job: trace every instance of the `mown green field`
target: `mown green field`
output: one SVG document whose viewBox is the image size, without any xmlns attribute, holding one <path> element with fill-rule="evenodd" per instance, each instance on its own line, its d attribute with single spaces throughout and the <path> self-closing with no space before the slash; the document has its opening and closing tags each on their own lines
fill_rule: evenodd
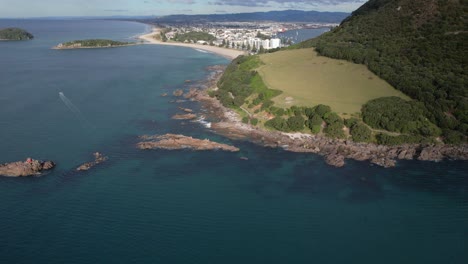
<svg viewBox="0 0 468 264">
<path fill-rule="evenodd" d="M 258 68 L 258 71 L 269 88 L 283 91 L 282 95 L 272 98 L 276 106 L 286 108 L 293 106 L 313 106 L 319 104 L 329 105 L 333 111 L 340 113 L 353 113 L 360 112 L 362 105 L 372 99 L 389 96 L 397 96 L 408 100 L 408 97 L 368 70 L 366 66 L 344 61 L 318 56 L 314 49 L 301 49 L 297 50 L 291 50 L 261 55 L 261 59 L 265 64 Z"/>
</svg>

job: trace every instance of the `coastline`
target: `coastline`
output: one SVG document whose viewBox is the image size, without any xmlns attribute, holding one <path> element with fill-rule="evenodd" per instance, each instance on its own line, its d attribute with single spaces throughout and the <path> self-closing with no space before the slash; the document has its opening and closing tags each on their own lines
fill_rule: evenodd
<svg viewBox="0 0 468 264">
<path fill-rule="evenodd" d="M 208 95 L 209 90 L 214 89 L 225 68 L 221 66 L 215 66 L 208 69 L 211 73 L 206 82 L 205 88 L 191 88 L 189 92 L 184 94 L 185 98 L 200 102 L 202 107 L 206 110 L 208 116 L 215 121 L 211 124 L 211 130 L 218 134 L 234 140 L 246 140 L 265 147 L 282 148 L 287 151 L 302 153 L 311 153 L 318 154 L 324 157 L 327 164 L 337 167 L 344 167 L 347 159 L 366 161 L 385 168 L 396 167 L 398 160 L 414 160 L 438 162 L 444 160 L 468 160 L 468 144 L 457 146 L 441 144 L 437 145 L 408 144 L 393 146 L 379 145 L 372 143 L 358 143 L 350 140 L 332 139 L 324 136 L 300 133 L 291 133 L 269 130 L 243 123 L 238 113 L 222 105 L 219 100 Z"/>
<path fill-rule="evenodd" d="M 143 44 L 156 45 L 177 46 L 182 47 L 186 47 L 205 51 L 213 53 L 224 57 L 228 59 L 232 60 L 236 58 L 241 55 L 245 55 L 245 52 L 237 50 L 218 47 L 214 46 L 194 44 L 185 43 L 171 42 L 163 42 L 158 40 L 153 37 L 160 34 L 160 29 L 154 26 L 151 33 L 146 34 L 136 37 L 146 42 Z"/>
</svg>

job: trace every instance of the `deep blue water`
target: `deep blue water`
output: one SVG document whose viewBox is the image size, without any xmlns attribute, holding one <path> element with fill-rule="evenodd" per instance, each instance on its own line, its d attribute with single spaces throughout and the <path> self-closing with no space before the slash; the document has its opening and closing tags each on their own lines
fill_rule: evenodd
<svg viewBox="0 0 468 264">
<path fill-rule="evenodd" d="M 170 120 L 179 106 L 200 110 L 196 102 L 170 103 L 175 98 L 159 96 L 179 88 L 188 88 L 185 80 L 202 80 L 208 74 L 205 67 L 229 62 L 223 58 L 185 48 L 148 45 L 110 49 L 56 51 L 49 48 L 62 41 L 85 38 L 128 39 L 149 29 L 145 25 L 127 22 L 99 21 L 23 21 L 0 20 L 0 27 L 16 25 L 27 29 L 37 37 L 31 42 L 0 42 L 0 162 L 21 160 L 29 156 L 57 161 L 58 167 L 43 177 L 19 178 L 0 178 L 0 263 L 466 263 L 468 259 L 468 162 L 400 162 L 398 168 L 384 169 L 361 162 L 348 161 L 346 168 L 328 167 L 320 156 L 290 153 L 281 150 L 265 148 L 243 141 L 232 141 L 214 134 L 200 124 Z M 239 146 L 241 153 L 174 151 L 139 151 L 134 148 L 138 135 L 168 132 L 204 137 Z M 74 173 L 76 166 L 91 159 L 91 152 L 100 151 L 111 157 L 109 162 L 86 173 Z M 60 91 L 81 111 L 76 115 L 60 100 Z"/>
</svg>

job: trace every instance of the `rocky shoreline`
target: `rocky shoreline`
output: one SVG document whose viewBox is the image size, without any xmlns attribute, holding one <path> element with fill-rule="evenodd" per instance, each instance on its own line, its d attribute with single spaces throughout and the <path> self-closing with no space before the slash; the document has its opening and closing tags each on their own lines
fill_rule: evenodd
<svg viewBox="0 0 468 264">
<path fill-rule="evenodd" d="M 468 145 L 453 146 L 444 144 L 434 145 L 408 144 L 396 146 L 391 146 L 379 145 L 371 143 L 358 143 L 348 140 L 331 139 L 323 136 L 298 133 L 287 133 L 267 130 L 242 123 L 239 115 L 234 111 L 223 106 L 217 99 L 213 98 L 208 95 L 208 88 L 201 89 L 191 88 L 188 92 L 184 94 L 185 98 L 201 102 L 202 106 L 217 122 L 213 122 L 211 126 L 214 132 L 232 139 L 237 139 L 248 140 L 260 145 L 268 147 L 280 147 L 288 151 L 304 153 L 313 153 L 321 155 L 325 157 L 325 161 L 330 165 L 338 167 L 342 167 L 346 164 L 346 159 L 353 159 L 359 161 L 366 161 L 386 168 L 395 167 L 398 160 L 441 161 L 445 159 L 458 160 L 468 160 Z M 207 87 L 215 89 L 217 81 L 221 77 L 224 67 L 222 66 L 215 66 L 207 69 L 214 73 L 207 80 Z"/>
<path fill-rule="evenodd" d="M 28 158 L 24 161 L 19 161 L 15 162 L 7 163 L 0 165 L 0 176 L 13 177 L 36 176 L 41 174 L 46 171 L 53 169 L 55 167 L 55 163 L 51 161 L 42 161 Z"/>
<path fill-rule="evenodd" d="M 236 147 L 221 143 L 213 142 L 207 139 L 202 140 L 182 135 L 170 134 L 164 134 L 166 135 L 145 136 L 141 136 L 142 141 L 137 144 L 137 148 L 144 150 L 155 149 L 175 150 L 188 149 L 200 151 L 209 150 L 221 150 L 223 151 L 236 152 L 240 150 Z"/>
</svg>

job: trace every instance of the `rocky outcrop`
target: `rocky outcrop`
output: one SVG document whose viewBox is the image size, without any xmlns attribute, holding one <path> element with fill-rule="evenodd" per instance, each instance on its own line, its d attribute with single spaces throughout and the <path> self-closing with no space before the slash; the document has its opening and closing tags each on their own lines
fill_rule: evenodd
<svg viewBox="0 0 468 264">
<path fill-rule="evenodd" d="M 9 177 L 13 177 L 32 176 L 39 175 L 43 172 L 51 169 L 55 167 L 55 163 L 51 161 L 40 161 L 29 158 L 25 160 L 27 161 L 22 161 L 7 163 L 0 165 L 0 175 Z"/>
<path fill-rule="evenodd" d="M 343 167 L 345 164 L 345 160 L 344 156 L 343 156 L 339 154 L 330 154 L 325 157 L 325 160 L 327 164 L 337 167 Z"/>
<path fill-rule="evenodd" d="M 191 120 L 196 118 L 198 117 L 194 114 L 190 113 L 186 114 L 177 114 L 172 117 L 172 119 L 179 120 Z"/>
<path fill-rule="evenodd" d="M 179 109 L 187 113 L 193 113 L 193 110 L 191 109 L 180 107 L 179 108 Z"/>
<path fill-rule="evenodd" d="M 276 131 L 268 131 L 251 127 L 245 124 L 228 121 L 224 122 L 213 123 L 212 127 L 217 133 L 232 139 L 245 139 L 264 146 L 273 147 L 281 147 L 288 151 L 307 153 L 316 153 L 325 156 L 326 162 L 331 165 L 341 167 L 345 165 L 345 159 L 352 159 L 360 161 L 369 161 L 373 164 L 387 168 L 396 166 L 397 160 L 405 160 L 440 161 L 445 159 L 464 160 L 468 160 L 468 145 L 457 146 L 443 145 L 426 145 L 410 144 L 398 146 L 386 146 L 367 143 L 358 143 L 350 141 L 330 139 L 322 136 L 304 134 L 302 137 L 291 137 L 289 134 Z"/>
<path fill-rule="evenodd" d="M 80 166 L 75 170 L 79 171 L 87 171 L 94 167 L 95 166 L 108 160 L 108 157 L 105 156 L 98 152 L 96 152 L 92 155 L 94 155 L 95 159 L 94 161 L 85 163 Z"/>
<path fill-rule="evenodd" d="M 138 149 L 163 149 L 170 150 L 189 149 L 201 151 L 206 150 L 220 150 L 232 152 L 236 152 L 240 150 L 236 147 L 211 141 L 207 139 L 202 140 L 182 135 L 170 134 L 165 134 L 167 135 L 145 136 L 140 137 L 143 141 L 137 144 Z"/>
<path fill-rule="evenodd" d="M 184 91 L 180 89 L 177 90 L 176 89 L 173 93 L 173 96 L 179 97 L 183 95 Z"/>
<path fill-rule="evenodd" d="M 319 135 L 313 135 L 296 133 L 294 134 L 275 131 L 270 131 L 242 123 L 237 113 L 225 107 L 215 98 L 210 97 L 205 89 L 199 89 L 191 88 L 184 96 L 185 98 L 201 102 L 206 114 L 210 119 L 219 120 L 219 122 L 213 122 L 211 128 L 217 133 L 232 139 L 248 140 L 257 144 L 269 147 L 279 147 L 291 152 L 314 153 L 324 156 L 327 163 L 333 166 L 341 167 L 345 165 L 346 159 L 353 159 L 359 161 L 368 161 L 373 164 L 387 168 L 396 166 L 398 160 L 406 160 L 439 161 L 445 159 L 464 160 L 468 160 L 468 144 L 458 146 L 444 145 L 433 145 L 409 144 L 397 146 L 387 146 L 370 143 L 359 143 L 348 140 L 332 139 Z M 214 69 L 214 74 L 207 81 L 206 86 L 215 89 L 217 81 L 224 68 Z"/>
</svg>

